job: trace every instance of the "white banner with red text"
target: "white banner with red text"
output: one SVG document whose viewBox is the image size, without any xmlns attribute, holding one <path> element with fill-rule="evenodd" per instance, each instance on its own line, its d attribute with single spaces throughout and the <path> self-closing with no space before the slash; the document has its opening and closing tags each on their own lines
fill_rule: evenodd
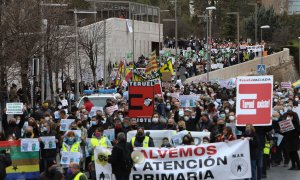
<svg viewBox="0 0 300 180">
<path fill-rule="evenodd" d="M 219 180 L 226 179 L 240 179 L 251 178 L 251 168 L 249 146 L 249 140 L 236 140 L 225 143 L 217 143 L 205 144 L 197 146 L 181 146 L 174 148 L 146 148 L 136 149 L 131 155 L 135 164 L 131 172 L 130 179 L 133 180 L 161 180 L 166 179 L 181 180 L 196 179 L 194 180 L 211 179 Z M 112 170 L 110 164 L 101 162 L 105 159 L 103 156 L 108 155 L 110 150 L 101 147 L 95 157 L 100 157 L 101 161 L 95 159 L 96 168 L 98 180 L 101 174 L 107 179 L 112 179 Z"/>
</svg>

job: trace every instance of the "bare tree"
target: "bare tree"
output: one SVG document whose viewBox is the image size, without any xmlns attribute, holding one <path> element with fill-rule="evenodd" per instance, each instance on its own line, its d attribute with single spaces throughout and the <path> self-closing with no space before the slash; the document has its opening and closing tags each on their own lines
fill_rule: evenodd
<svg viewBox="0 0 300 180">
<path fill-rule="evenodd" d="M 33 55 L 39 52 L 41 46 L 40 43 L 41 36 L 40 35 L 41 30 L 40 29 L 39 2 L 35 0 L 28 0 L 24 1 L 20 0 L 16 0 L 8 3 L 3 13 L 4 19 L 8 25 L 7 29 L 5 30 L 7 35 L 6 44 L 6 53 L 10 55 L 9 59 L 13 60 L 17 63 L 20 68 L 21 83 L 22 85 L 23 102 L 28 103 L 29 101 L 28 99 L 30 90 L 29 73 L 30 62 Z"/>
<path fill-rule="evenodd" d="M 109 31 L 106 29 L 104 20 L 81 28 L 78 34 L 79 38 L 79 43 L 84 51 L 86 56 L 88 57 L 89 65 L 91 69 L 94 83 L 97 84 L 97 77 L 96 70 L 99 63 L 100 56 L 104 54 L 104 44 L 105 36 L 107 36 Z"/>
<path fill-rule="evenodd" d="M 62 28 L 63 26 L 59 25 L 67 18 L 64 18 L 64 14 L 66 13 L 66 9 L 60 8 L 48 8 L 44 10 L 44 15 L 47 20 L 47 26 L 45 36 L 45 49 L 44 47 L 45 58 L 47 66 L 47 70 L 49 78 L 49 82 L 50 92 L 52 102 L 54 101 L 54 97 L 53 74 L 54 71 L 55 75 L 55 83 L 58 88 L 58 74 L 61 69 L 63 74 L 63 68 L 67 58 L 72 52 L 74 48 L 73 43 L 73 39 L 69 38 L 70 36 L 70 31 L 66 30 L 66 28 Z"/>
</svg>

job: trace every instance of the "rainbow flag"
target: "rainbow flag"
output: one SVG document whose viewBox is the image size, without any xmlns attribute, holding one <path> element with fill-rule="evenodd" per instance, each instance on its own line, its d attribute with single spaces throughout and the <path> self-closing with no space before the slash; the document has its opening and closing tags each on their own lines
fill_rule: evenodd
<svg viewBox="0 0 300 180">
<path fill-rule="evenodd" d="M 38 178 L 40 174 L 39 169 L 40 171 L 39 164 L 39 152 L 21 152 L 21 141 L 19 140 L 17 141 L 1 141 L 0 146 L 0 150 L 10 149 L 11 158 L 12 160 L 12 165 L 6 168 L 7 175 L 6 180 L 28 179 L 36 179 Z"/>
</svg>

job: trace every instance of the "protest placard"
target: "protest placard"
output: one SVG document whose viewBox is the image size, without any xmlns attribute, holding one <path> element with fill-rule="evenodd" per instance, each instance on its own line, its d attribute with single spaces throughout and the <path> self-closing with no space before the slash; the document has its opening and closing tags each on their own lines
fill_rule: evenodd
<svg viewBox="0 0 300 180">
<path fill-rule="evenodd" d="M 152 121 L 152 117 L 154 113 L 154 83 L 153 81 L 149 81 L 147 82 L 129 82 L 129 109 L 128 116 L 132 118 L 136 118 L 137 122 L 150 122 Z"/>
<path fill-rule="evenodd" d="M 199 98 L 199 96 L 197 95 L 179 95 L 180 107 L 196 107 L 196 102 Z"/>
<path fill-rule="evenodd" d="M 115 139 L 115 129 L 107 129 L 103 131 L 103 136 L 107 137 L 110 141 L 114 141 Z"/>
<path fill-rule="evenodd" d="M 6 114 L 10 115 L 9 114 L 15 115 L 18 114 L 23 114 L 23 103 L 6 103 L 6 107 L 7 111 L 6 109 Z"/>
<path fill-rule="evenodd" d="M 80 161 L 80 159 L 82 156 L 80 152 L 61 152 L 61 159 L 60 164 L 63 165 L 68 165 L 72 162 L 79 163 Z"/>
<path fill-rule="evenodd" d="M 236 105 L 236 109 L 237 125 L 241 126 L 245 126 L 247 124 L 252 124 L 255 126 L 268 126 L 272 124 L 272 119 L 269 117 L 272 117 L 273 92 L 273 76 L 242 76 L 237 78 L 237 90 Z"/>
<path fill-rule="evenodd" d="M 279 124 L 281 132 L 284 133 L 295 129 L 295 128 L 291 120 L 282 120 L 284 121 L 279 121 Z"/>
<path fill-rule="evenodd" d="M 133 161 L 135 162 L 134 169 L 131 170 L 130 179 L 210 179 L 244 179 L 251 178 L 251 168 L 249 146 L 249 140 L 236 140 L 225 143 L 216 143 L 204 144 L 196 146 L 181 146 L 169 149 L 165 148 L 154 148 L 136 149 L 132 154 Z M 95 161 L 97 178 L 110 179 L 112 172 L 111 165 L 106 160 L 112 150 L 110 149 L 99 147 L 95 153 L 99 158 Z"/>
<path fill-rule="evenodd" d="M 92 118 L 94 116 L 96 116 L 96 113 L 99 109 L 102 113 L 103 111 L 103 107 L 99 107 L 96 106 L 92 107 L 91 111 L 89 113 L 89 117 Z"/>
<path fill-rule="evenodd" d="M 112 175 L 112 169 L 111 165 L 107 160 L 109 155 L 111 155 L 111 149 L 103 148 L 99 146 L 97 146 L 94 150 L 94 160 L 96 172 L 96 176 L 97 180 L 111 180 L 115 179 Z"/>
<path fill-rule="evenodd" d="M 61 119 L 60 124 L 60 131 L 65 131 L 69 130 L 71 123 L 75 121 L 74 119 Z"/>
<path fill-rule="evenodd" d="M 292 86 L 291 82 L 281 82 L 281 88 L 285 89 L 289 89 L 293 87 Z"/>
<path fill-rule="evenodd" d="M 56 141 L 55 136 L 42 136 L 41 138 L 43 143 L 44 143 L 45 147 L 44 145 L 44 149 L 56 149 Z"/>
<path fill-rule="evenodd" d="M 29 152 L 38 151 L 40 150 L 40 146 L 38 138 L 22 138 L 21 141 L 21 152 Z"/>
</svg>

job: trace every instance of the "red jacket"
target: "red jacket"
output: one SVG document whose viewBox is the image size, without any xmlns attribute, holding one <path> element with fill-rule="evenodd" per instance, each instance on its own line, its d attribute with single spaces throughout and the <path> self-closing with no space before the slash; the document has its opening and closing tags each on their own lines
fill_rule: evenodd
<svg viewBox="0 0 300 180">
<path fill-rule="evenodd" d="M 86 110 L 89 112 L 91 111 L 92 107 L 94 107 L 94 104 L 90 101 L 86 101 L 84 104 Z"/>
</svg>

